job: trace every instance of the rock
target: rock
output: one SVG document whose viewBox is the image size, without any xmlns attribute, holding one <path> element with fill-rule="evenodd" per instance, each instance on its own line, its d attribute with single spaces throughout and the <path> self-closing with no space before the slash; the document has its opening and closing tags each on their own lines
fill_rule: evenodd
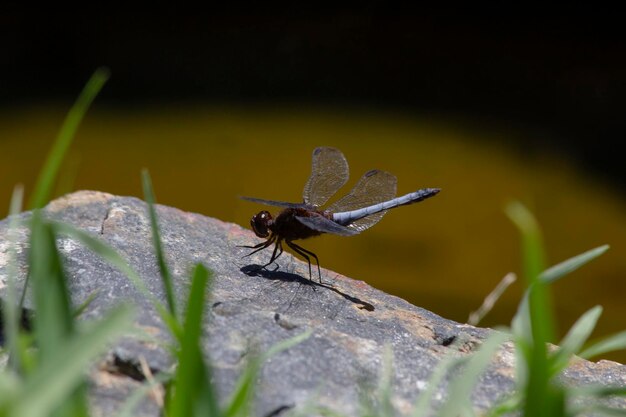
<svg viewBox="0 0 626 417">
<path fill-rule="evenodd" d="M 189 287 L 189 271 L 198 262 L 214 271 L 205 322 L 206 342 L 204 347 L 212 364 L 217 392 L 221 399 L 227 399 L 250 356 L 264 351 L 279 342 L 310 329 L 313 335 L 300 344 L 278 354 L 264 364 L 257 386 L 255 413 L 260 416 L 280 415 L 283 411 L 304 406 L 309 401 L 347 415 L 358 415 L 360 399 L 378 384 L 385 344 L 393 351 L 393 404 L 400 413 L 408 413 L 441 357 L 450 354 L 461 356 L 476 350 L 491 331 L 447 320 L 366 284 L 323 269 L 323 284 L 309 281 L 307 264 L 286 253 L 279 259 L 279 270 L 255 272 L 255 265 L 263 264 L 270 254 L 265 251 L 248 258 L 241 258 L 249 251 L 236 246 L 258 243 L 253 233 L 237 225 L 163 206 L 157 206 L 164 251 L 174 279 L 176 296 L 181 306 Z M 57 244 L 65 258 L 73 303 L 79 304 L 96 291 L 97 296 L 84 313 L 83 318 L 96 318 L 117 302 L 130 299 L 137 307 L 136 327 L 160 343 L 129 337 L 114 343 L 107 355 L 90 374 L 93 415 L 111 416 L 145 377 L 139 362 L 144 359 L 152 373 L 171 369 L 175 364 L 163 345 L 172 339 L 149 302 L 138 293 L 124 275 L 74 240 L 62 237 Z M 139 199 L 89 191 L 80 191 L 53 201 L 46 208 L 47 215 L 72 224 L 97 236 L 116 249 L 141 276 L 150 290 L 161 300 L 165 300 L 153 247 L 146 205 Z M 514 356 L 511 344 L 505 344 L 477 385 L 472 400 L 477 411 L 485 410 L 513 388 Z M 626 366 L 605 360 L 597 363 L 579 360 L 562 377 L 567 384 L 580 385 L 589 382 L 626 385 Z M 8 221 L 0 221 L 0 297 L 5 296 Z M 19 241 L 20 283 L 24 281 L 27 231 L 22 228 Z M 136 411 L 141 416 L 159 416 L 159 405 L 149 396 Z M 612 400 L 613 406 L 626 408 L 626 400 Z M 435 397 L 440 400 L 444 392 L 442 386 Z"/>
</svg>

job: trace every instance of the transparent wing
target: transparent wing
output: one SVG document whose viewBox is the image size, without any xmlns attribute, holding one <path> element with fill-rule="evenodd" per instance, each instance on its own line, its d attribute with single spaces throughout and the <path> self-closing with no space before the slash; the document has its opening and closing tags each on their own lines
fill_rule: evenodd
<svg viewBox="0 0 626 417">
<path fill-rule="evenodd" d="M 294 216 L 297 220 L 306 226 L 314 230 L 321 232 L 334 234 L 344 236 L 351 236 L 359 233 L 358 231 L 345 227 L 339 224 L 320 215 L 316 216 L 304 217 L 298 216 Z"/>
<path fill-rule="evenodd" d="M 349 211 L 369 206 L 393 199 L 396 195 L 397 184 L 397 180 L 395 176 L 385 171 L 377 170 L 372 170 L 365 173 L 350 192 L 344 197 L 327 208 L 328 211 L 335 213 Z M 360 232 L 376 224 L 384 215 L 386 211 L 380 212 L 355 221 L 345 226 L 346 227 Z"/>
<path fill-rule="evenodd" d="M 337 149 L 329 147 L 318 147 L 313 151 L 312 160 L 312 169 L 311 174 L 303 190 L 303 198 L 304 202 L 316 207 L 320 207 L 325 203 L 347 182 L 349 175 L 349 171 L 348 164 L 343 154 Z"/>
<path fill-rule="evenodd" d="M 287 208 L 306 208 L 308 205 L 301 203 L 293 203 L 278 201 L 261 199 L 252 197 L 240 196 L 239 198 L 249 201 L 266 205 Z"/>
</svg>

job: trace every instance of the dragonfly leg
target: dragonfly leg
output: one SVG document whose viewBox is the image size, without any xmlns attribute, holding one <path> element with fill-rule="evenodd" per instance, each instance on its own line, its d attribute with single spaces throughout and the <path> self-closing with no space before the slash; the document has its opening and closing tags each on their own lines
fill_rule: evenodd
<svg viewBox="0 0 626 417">
<path fill-rule="evenodd" d="M 261 268 L 263 269 L 275 262 L 276 259 L 282 255 L 283 251 L 282 244 L 280 240 L 279 239 L 276 243 L 275 247 L 269 262 L 262 266 Z M 278 250 L 278 255 L 277 253 Z"/>
<path fill-rule="evenodd" d="M 321 272 L 319 264 L 319 260 L 316 254 L 301 247 L 294 243 L 290 241 L 286 241 L 289 247 L 306 259 L 308 261 L 310 280 L 312 275 L 311 268 L 311 263 L 310 259 L 308 255 L 310 255 L 314 257 L 316 261 L 317 265 L 318 271 L 319 282 L 322 283 L 321 276 Z"/>
<path fill-rule="evenodd" d="M 259 243 L 259 244 L 252 246 L 242 245 L 244 246 L 237 246 L 240 247 L 254 249 L 256 249 L 243 257 L 247 257 L 250 256 L 270 246 L 276 239 L 276 238 L 273 234 L 267 241 Z"/>
</svg>

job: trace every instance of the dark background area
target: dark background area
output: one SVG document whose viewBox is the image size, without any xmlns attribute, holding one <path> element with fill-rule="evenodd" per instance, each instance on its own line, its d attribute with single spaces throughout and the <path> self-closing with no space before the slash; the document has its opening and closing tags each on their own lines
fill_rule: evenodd
<svg viewBox="0 0 626 417">
<path fill-rule="evenodd" d="M 124 16 L 55 17 L 0 13 L 0 106 L 13 107 L 34 102 L 64 100 L 71 102 L 94 69 L 103 64 L 111 69 L 112 78 L 98 99 L 100 105 L 135 106 L 157 103 L 199 102 L 303 102 L 407 110 L 424 115 L 442 115 L 465 122 L 526 129 L 531 133 L 513 145 L 526 152 L 546 149 L 564 154 L 620 186 L 626 184 L 626 167 L 617 148 L 626 135 L 626 37 L 618 14 L 568 6 L 567 15 L 528 19 L 518 16 L 515 10 L 502 10 L 502 16 L 452 16 L 449 12 L 379 17 L 375 2 L 358 15 L 338 13 L 321 17 L 285 16 L 196 15 L 182 16 Z"/>
<path fill-rule="evenodd" d="M 481 14 L 428 13 L 384 15 L 378 3 L 370 2 L 357 14 L 338 12 L 324 16 L 216 15 L 157 16 L 96 13 L 85 17 L 0 13 L 0 157 L 0 180 L 7 208 L 11 188 L 20 181 L 31 191 L 46 153 L 65 113 L 95 69 L 106 65 L 112 75 L 90 109 L 63 168 L 58 195 L 73 189 L 95 189 L 119 195 L 142 196 L 138 172 L 148 166 L 161 203 L 246 226 L 259 207 L 234 198 L 238 195 L 295 200 L 309 171 L 310 151 L 317 145 L 337 146 L 347 154 L 354 180 L 368 168 L 388 169 L 398 177 L 404 193 L 412 187 L 437 186 L 445 190 L 435 201 L 386 216 L 383 225 L 347 242 L 329 236 L 306 243 L 330 270 L 344 273 L 449 318 L 462 322 L 504 274 L 519 267 L 519 236 L 503 213 L 504 203 L 512 198 L 526 202 L 541 222 L 551 264 L 608 242 L 612 250 L 555 288 L 555 306 L 564 330 L 596 301 L 606 308 L 596 332 L 599 337 L 623 330 L 626 235 L 626 170 L 620 146 L 626 135 L 626 34 L 621 13 L 570 5 L 558 16 L 528 18 L 509 5 Z M 508 323 L 520 298 L 523 284 L 519 281 L 496 306 L 485 325 Z M 610 357 L 626 364 L 622 351 Z"/>
</svg>

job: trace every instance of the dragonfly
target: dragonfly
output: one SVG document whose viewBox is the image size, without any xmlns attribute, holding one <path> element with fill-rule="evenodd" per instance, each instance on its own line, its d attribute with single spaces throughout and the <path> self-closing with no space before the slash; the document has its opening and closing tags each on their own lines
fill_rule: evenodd
<svg viewBox="0 0 626 417">
<path fill-rule="evenodd" d="M 268 210 L 263 210 L 253 216 L 250 221 L 251 227 L 256 236 L 267 240 L 255 245 L 241 247 L 253 249 L 246 257 L 275 245 L 269 262 L 259 268 L 264 269 L 274 263 L 283 253 L 283 242 L 308 262 L 310 281 L 312 276 L 311 257 L 316 261 L 320 283 L 322 282 L 319 260 L 316 254 L 293 242 L 327 233 L 343 236 L 352 236 L 360 233 L 378 223 L 388 210 L 396 207 L 413 204 L 434 196 L 439 192 L 440 188 L 423 188 L 416 191 L 396 198 L 397 179 L 394 175 L 382 170 L 370 170 L 363 175 L 349 193 L 324 209 L 322 208 L 349 179 L 349 168 L 346 158 L 340 150 L 332 147 L 316 147 L 312 155 L 312 169 L 303 191 L 303 202 L 297 203 L 269 200 L 245 196 L 239 197 L 245 200 L 282 209 L 274 218 Z"/>
</svg>

